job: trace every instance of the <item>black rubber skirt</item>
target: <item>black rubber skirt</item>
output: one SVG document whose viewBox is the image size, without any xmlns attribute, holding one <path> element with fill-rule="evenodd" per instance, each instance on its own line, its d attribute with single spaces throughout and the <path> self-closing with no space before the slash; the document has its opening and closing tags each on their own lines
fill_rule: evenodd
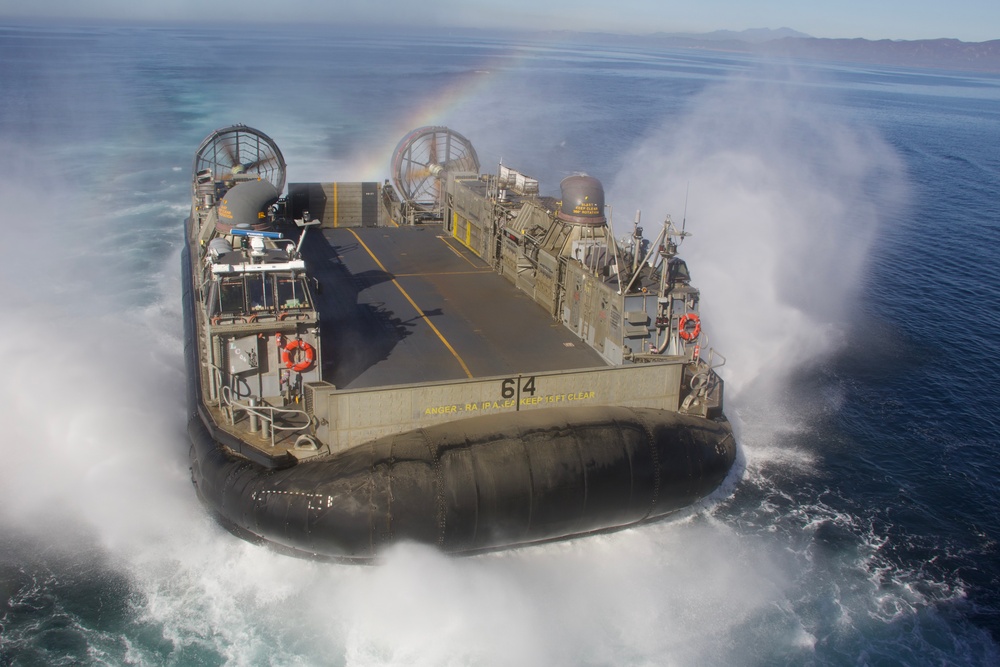
<svg viewBox="0 0 1000 667">
<path fill-rule="evenodd" d="M 189 420 L 193 479 L 203 500 L 240 534 L 245 533 L 305 554 L 352 559 L 372 559 L 389 544 L 405 539 L 434 545 L 448 553 L 475 553 L 619 528 L 666 516 L 707 496 L 721 484 L 735 461 L 735 443 L 728 424 L 656 410 L 613 407 L 591 407 L 542 410 L 478 417 L 424 428 L 375 440 L 332 456 L 273 471 L 235 455 L 216 443 L 198 415 Z"/>
</svg>

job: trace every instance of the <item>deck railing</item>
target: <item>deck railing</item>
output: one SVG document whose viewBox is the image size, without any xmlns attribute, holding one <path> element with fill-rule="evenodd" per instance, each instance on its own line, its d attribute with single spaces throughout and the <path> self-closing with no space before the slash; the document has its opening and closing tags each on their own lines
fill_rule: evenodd
<svg viewBox="0 0 1000 667">
<path fill-rule="evenodd" d="M 227 386 L 223 386 L 221 394 L 221 405 L 229 420 L 230 426 L 235 426 L 238 412 L 247 413 L 250 424 L 248 430 L 252 433 L 262 433 L 270 439 L 270 447 L 275 447 L 275 433 L 283 431 L 295 432 L 302 431 L 307 434 L 311 424 L 310 418 L 306 410 L 274 407 L 275 406 L 254 404 L 254 397 L 245 403 L 232 396 L 233 390 Z M 303 419 L 304 423 L 300 425 L 284 426 L 276 423 L 277 416 L 287 416 L 287 421 L 291 421 L 297 417 Z"/>
</svg>

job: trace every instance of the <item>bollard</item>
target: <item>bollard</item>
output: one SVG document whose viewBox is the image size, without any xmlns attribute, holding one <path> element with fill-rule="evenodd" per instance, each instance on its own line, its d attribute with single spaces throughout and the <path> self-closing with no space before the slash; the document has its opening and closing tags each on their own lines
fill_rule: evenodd
<svg viewBox="0 0 1000 667">
<path fill-rule="evenodd" d="M 250 422 L 249 429 L 251 432 L 256 433 L 261 430 L 260 419 L 254 408 L 256 408 L 259 402 L 256 397 L 249 397 L 248 404 L 251 409 L 248 413 Z"/>
</svg>

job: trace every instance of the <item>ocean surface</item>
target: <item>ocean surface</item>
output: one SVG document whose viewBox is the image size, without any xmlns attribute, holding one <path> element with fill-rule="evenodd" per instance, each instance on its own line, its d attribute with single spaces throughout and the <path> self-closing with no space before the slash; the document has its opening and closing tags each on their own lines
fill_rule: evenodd
<svg viewBox="0 0 1000 667">
<path fill-rule="evenodd" d="M 983 74 L 776 60 L 724 53 L 598 47 L 572 42 L 469 38 L 425 29 L 413 35 L 211 24 L 195 28 L 0 24 L 0 221 L 2 228 L 0 351 L 0 665 L 1000 665 L 1000 315 L 1000 77 Z M 727 412 L 740 434 L 741 466 L 715 499 L 675 519 L 615 534 L 458 560 L 417 545 L 401 545 L 370 568 L 289 559 L 236 539 L 209 519 L 190 483 L 184 419 L 179 258 L 194 149 L 211 130 L 238 122 L 260 128 L 282 147 L 291 181 L 385 179 L 392 147 L 410 128 L 444 123 L 471 139 L 487 171 L 501 161 L 541 180 L 543 194 L 557 194 L 560 178 L 582 170 L 603 180 L 618 232 L 627 233 L 638 208 L 650 237 L 669 213 L 692 233 L 681 249 L 702 292 L 705 326 L 714 348 L 726 358 Z"/>
</svg>

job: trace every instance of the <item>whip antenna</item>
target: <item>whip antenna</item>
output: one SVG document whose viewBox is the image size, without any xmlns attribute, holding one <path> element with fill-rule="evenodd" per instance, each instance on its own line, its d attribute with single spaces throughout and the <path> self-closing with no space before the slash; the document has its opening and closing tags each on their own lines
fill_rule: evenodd
<svg viewBox="0 0 1000 667">
<path fill-rule="evenodd" d="M 686 227 L 686 216 L 688 205 L 688 198 L 690 185 L 689 181 L 686 186 L 685 201 L 684 211 L 682 221 L 682 231 L 681 233 L 683 237 Z"/>
</svg>

